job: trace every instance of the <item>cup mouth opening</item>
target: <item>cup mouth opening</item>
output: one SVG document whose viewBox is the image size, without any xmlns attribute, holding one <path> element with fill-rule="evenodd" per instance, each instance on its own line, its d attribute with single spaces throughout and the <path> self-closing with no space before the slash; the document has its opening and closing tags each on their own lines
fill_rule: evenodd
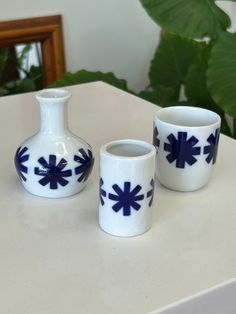
<svg viewBox="0 0 236 314">
<path fill-rule="evenodd" d="M 52 88 L 50 89 L 44 89 L 40 91 L 36 94 L 36 98 L 39 100 L 43 100 L 47 101 L 47 100 L 51 101 L 56 100 L 62 100 L 70 98 L 71 94 L 68 90 L 64 89 L 56 88 Z"/>
<path fill-rule="evenodd" d="M 119 159 L 141 159 L 149 157 L 153 155 L 155 155 L 156 151 L 154 146 L 153 145 L 146 142 L 137 140 L 129 139 L 125 139 L 123 140 L 118 140 L 110 142 L 102 146 L 101 150 L 101 154 L 102 153 L 108 156 Z"/>
<path fill-rule="evenodd" d="M 184 106 L 174 106 L 172 107 L 168 107 L 160 109 L 155 116 L 155 119 L 163 123 L 176 126 L 176 127 L 195 128 L 200 128 L 217 125 L 221 122 L 220 116 L 216 113 L 210 110 L 198 107 Z"/>
</svg>

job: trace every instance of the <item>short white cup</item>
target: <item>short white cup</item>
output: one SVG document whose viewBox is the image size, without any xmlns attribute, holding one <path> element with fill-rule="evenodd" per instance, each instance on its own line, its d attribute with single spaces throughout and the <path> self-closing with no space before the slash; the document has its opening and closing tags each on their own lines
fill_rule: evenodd
<svg viewBox="0 0 236 314">
<path fill-rule="evenodd" d="M 151 227 L 152 217 L 152 208 L 155 186 L 154 187 L 155 164 L 155 157 L 156 151 L 154 146 L 145 142 L 136 140 L 126 139 L 111 142 L 102 146 L 100 150 L 100 192 L 99 221 L 100 227 L 106 232 L 114 235 L 123 237 L 136 236 L 145 232 Z"/>
<path fill-rule="evenodd" d="M 154 119 L 153 143 L 156 148 L 156 172 L 159 182 L 166 187 L 173 190 L 182 191 L 194 191 L 204 186 L 209 181 L 216 159 L 218 147 L 220 131 L 221 119 L 219 115 L 212 111 L 196 107 L 180 106 L 168 107 L 159 110 Z"/>
</svg>

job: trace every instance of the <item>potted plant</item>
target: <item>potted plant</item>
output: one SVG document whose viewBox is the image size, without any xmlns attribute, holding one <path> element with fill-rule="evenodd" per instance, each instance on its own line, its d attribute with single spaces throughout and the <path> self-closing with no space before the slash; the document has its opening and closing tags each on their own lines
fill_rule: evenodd
<svg viewBox="0 0 236 314">
<path fill-rule="evenodd" d="M 151 63 L 149 73 L 150 85 L 137 95 L 161 106 L 168 106 L 180 104 L 202 107 L 218 112 L 222 119 L 222 132 L 236 138 L 236 34 L 226 31 L 230 26 L 230 17 L 216 5 L 215 0 L 140 0 L 145 10 L 150 16 L 162 29 L 161 38 Z M 126 81 L 117 79 L 112 73 L 92 72 L 82 70 L 73 74 L 68 72 L 60 81 L 55 82 L 52 86 L 63 86 L 99 80 L 105 81 L 122 89 L 128 91 Z M 180 98 L 181 90 L 185 96 L 184 100 Z M 229 120 L 232 121 L 232 128 L 229 127 Z M 230 115 L 231 119 L 225 117 Z"/>
</svg>

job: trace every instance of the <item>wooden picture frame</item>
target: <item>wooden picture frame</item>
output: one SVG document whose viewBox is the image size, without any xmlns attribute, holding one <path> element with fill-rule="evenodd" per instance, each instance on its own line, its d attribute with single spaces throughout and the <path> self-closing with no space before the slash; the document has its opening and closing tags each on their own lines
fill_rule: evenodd
<svg viewBox="0 0 236 314">
<path fill-rule="evenodd" d="M 43 80 L 45 86 L 60 78 L 65 72 L 65 63 L 63 39 L 62 28 L 62 19 L 61 15 L 55 15 L 53 16 L 49 16 L 23 19 L 0 22 L 0 47 L 10 47 L 20 44 L 40 42 L 42 53 L 43 75 Z"/>
</svg>

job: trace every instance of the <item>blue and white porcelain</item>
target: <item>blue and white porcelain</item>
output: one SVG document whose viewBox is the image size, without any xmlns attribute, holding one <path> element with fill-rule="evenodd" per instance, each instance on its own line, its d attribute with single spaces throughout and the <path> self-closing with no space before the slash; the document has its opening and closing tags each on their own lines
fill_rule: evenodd
<svg viewBox="0 0 236 314">
<path fill-rule="evenodd" d="M 152 207 L 155 187 L 154 185 L 155 163 L 155 146 L 142 141 L 126 139 L 111 142 L 102 146 L 100 150 L 100 193 L 99 222 L 100 226 L 104 231 L 113 235 L 125 237 L 134 236 L 144 233 L 151 227 L 152 215 Z"/>
<path fill-rule="evenodd" d="M 221 120 L 220 116 L 214 112 L 205 109 L 194 107 L 182 106 L 162 108 L 158 111 L 154 120 L 153 143 L 156 148 L 156 172 L 159 182 L 170 189 L 181 191 L 194 191 L 206 185 L 210 178 L 216 161 L 219 141 Z"/>
<path fill-rule="evenodd" d="M 60 89 L 46 89 L 36 93 L 36 98 L 40 104 L 41 122 L 41 127 L 38 133 L 24 141 L 17 150 L 15 156 L 15 165 L 23 186 L 31 193 L 40 196 L 54 198 L 66 197 L 78 193 L 85 187 L 88 178 L 92 170 L 94 159 L 91 146 L 83 140 L 75 135 L 69 130 L 67 122 L 67 104 L 71 95 L 68 90 Z"/>
</svg>

